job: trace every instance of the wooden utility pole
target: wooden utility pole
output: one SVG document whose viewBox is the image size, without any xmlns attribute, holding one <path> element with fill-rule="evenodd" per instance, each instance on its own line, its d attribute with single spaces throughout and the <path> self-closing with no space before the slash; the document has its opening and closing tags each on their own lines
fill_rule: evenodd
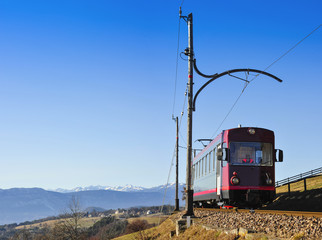
<svg viewBox="0 0 322 240">
<path fill-rule="evenodd" d="M 187 126 L 187 155 L 186 178 L 186 207 L 185 205 L 186 212 L 183 217 L 191 216 L 189 217 L 194 216 L 193 207 L 193 196 L 191 171 L 192 169 L 192 125 L 193 103 L 193 64 L 194 60 L 193 41 L 193 34 L 192 13 L 190 13 L 187 18 L 188 28 L 188 47 L 185 51 L 185 53 L 188 57 L 188 93 Z"/>
<path fill-rule="evenodd" d="M 179 211 L 179 205 L 178 188 L 179 182 L 178 178 L 179 172 L 178 168 L 179 156 L 179 130 L 178 117 L 176 117 L 176 186 L 175 203 L 175 207 L 174 211 Z"/>
</svg>

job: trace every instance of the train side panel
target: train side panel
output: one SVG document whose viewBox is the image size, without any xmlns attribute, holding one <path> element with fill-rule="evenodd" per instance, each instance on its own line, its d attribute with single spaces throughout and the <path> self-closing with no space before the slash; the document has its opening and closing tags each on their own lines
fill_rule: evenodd
<svg viewBox="0 0 322 240">
<path fill-rule="evenodd" d="M 219 200 L 220 196 L 218 195 L 217 186 L 218 182 L 217 180 L 221 181 L 221 179 L 218 179 L 220 171 L 220 164 L 217 160 L 216 154 L 218 145 L 220 146 L 221 139 L 221 135 L 219 135 L 200 153 L 194 158 L 193 167 L 193 179 L 194 201 L 195 203 L 204 201 L 209 200 Z"/>
</svg>

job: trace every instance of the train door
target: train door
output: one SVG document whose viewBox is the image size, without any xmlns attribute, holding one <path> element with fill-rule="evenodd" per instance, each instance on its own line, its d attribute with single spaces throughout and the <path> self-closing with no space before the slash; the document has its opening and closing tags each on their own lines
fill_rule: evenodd
<svg viewBox="0 0 322 240">
<path fill-rule="evenodd" d="M 217 156 L 216 157 L 216 181 L 217 195 L 220 199 L 221 191 L 221 161 L 218 161 Z M 217 149 L 221 149 L 221 144 L 218 144 L 217 147 Z"/>
</svg>

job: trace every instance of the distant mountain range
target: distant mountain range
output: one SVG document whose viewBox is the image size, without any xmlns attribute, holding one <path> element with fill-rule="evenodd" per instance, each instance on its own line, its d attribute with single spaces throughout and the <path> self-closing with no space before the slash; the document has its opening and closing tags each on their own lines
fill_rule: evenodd
<svg viewBox="0 0 322 240">
<path fill-rule="evenodd" d="M 168 184 L 166 197 L 164 199 L 165 185 L 149 188 L 138 187 L 130 185 L 122 187 L 116 187 L 92 186 L 84 188 L 79 187 L 71 190 L 59 189 L 55 191 L 50 191 L 39 188 L 15 188 L 3 190 L 0 189 L 0 224 L 18 223 L 26 221 L 30 221 L 50 216 L 54 216 L 68 212 L 68 207 L 71 202 L 72 197 L 76 197 L 79 201 L 82 208 L 97 207 L 105 209 L 113 209 L 134 207 L 141 206 L 156 206 L 164 204 L 174 204 L 175 192 L 175 184 Z M 179 198 L 182 206 L 182 196 L 183 184 L 179 185 Z"/>
<path fill-rule="evenodd" d="M 114 191 L 131 192 L 137 192 L 142 191 L 147 192 L 159 191 L 165 189 L 166 185 L 162 185 L 155 187 L 150 188 L 146 188 L 138 186 L 130 185 L 132 184 L 128 184 L 124 186 L 117 186 L 113 187 L 109 186 L 99 186 L 101 185 L 94 186 L 82 187 L 78 187 L 71 189 L 64 189 L 60 188 L 52 190 L 53 191 L 63 193 L 78 192 L 82 191 L 99 190 L 110 190 Z M 172 183 L 167 186 L 170 188 L 174 186 L 175 188 L 175 185 L 176 184 Z"/>
</svg>

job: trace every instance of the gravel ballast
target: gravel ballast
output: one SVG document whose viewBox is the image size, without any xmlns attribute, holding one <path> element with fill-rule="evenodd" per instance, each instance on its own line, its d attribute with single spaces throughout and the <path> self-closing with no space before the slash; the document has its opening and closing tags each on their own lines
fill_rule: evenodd
<svg viewBox="0 0 322 240">
<path fill-rule="evenodd" d="M 297 235 L 304 235 L 305 238 L 312 239 L 322 239 L 322 218 L 310 217 L 294 216 L 251 213 L 227 212 L 203 211 L 195 210 L 195 216 L 199 219 L 195 222 L 209 227 L 221 229 L 237 229 L 241 228 L 246 229 L 250 232 L 258 232 L 265 233 L 272 236 L 284 238 L 288 238 Z"/>
</svg>

